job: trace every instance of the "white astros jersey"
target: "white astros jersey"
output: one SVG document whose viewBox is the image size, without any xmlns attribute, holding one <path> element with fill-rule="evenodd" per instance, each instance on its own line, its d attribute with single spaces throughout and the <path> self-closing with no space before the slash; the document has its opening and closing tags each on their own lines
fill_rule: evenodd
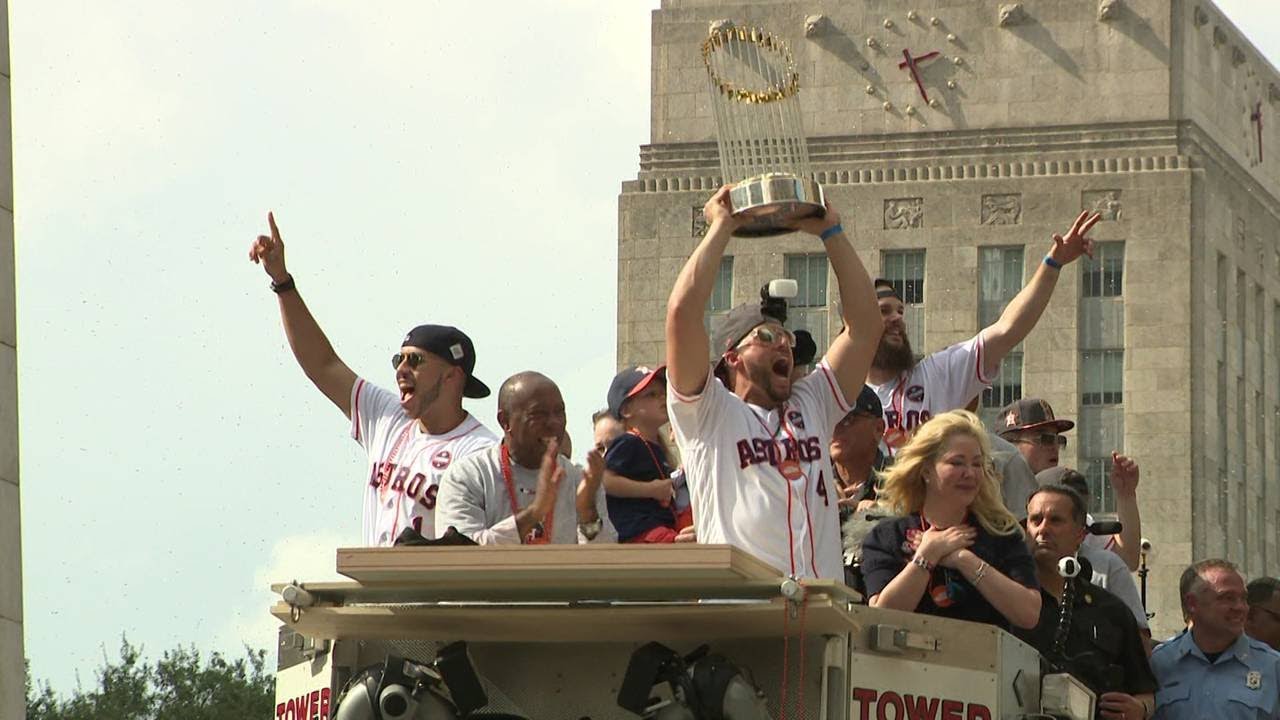
<svg viewBox="0 0 1280 720">
<path fill-rule="evenodd" d="M 884 445 L 892 455 L 908 440 L 918 426 L 937 414 L 963 408 L 992 382 L 984 373 L 984 342 L 980 333 L 967 341 L 958 343 L 924 357 L 908 372 L 883 384 L 868 384 L 877 394 L 883 406 L 885 423 Z"/>
<path fill-rule="evenodd" d="M 429 435 L 401 409 L 398 395 L 360 379 L 353 384 L 351 404 L 352 435 L 368 453 L 368 471 L 365 489 L 362 529 L 363 543 L 368 546 L 390 546 L 405 527 L 412 526 L 425 538 L 435 538 L 434 517 L 439 480 L 453 461 L 481 449 L 497 444 L 498 438 L 469 413 L 456 428 L 442 435 Z"/>
<path fill-rule="evenodd" d="M 838 510 L 828 450 L 833 428 L 849 409 L 825 359 L 812 373 L 793 384 L 791 397 L 779 412 L 751 405 L 727 390 L 717 378 L 709 377 L 699 397 L 682 396 L 668 384 L 669 414 L 683 458 L 699 543 L 735 545 L 789 575 L 843 580 L 843 569 Z"/>
</svg>

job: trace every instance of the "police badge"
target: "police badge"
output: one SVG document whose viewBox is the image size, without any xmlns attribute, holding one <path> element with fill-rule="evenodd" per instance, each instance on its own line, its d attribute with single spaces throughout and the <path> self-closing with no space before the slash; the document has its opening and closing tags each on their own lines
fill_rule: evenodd
<svg viewBox="0 0 1280 720">
<path fill-rule="evenodd" d="M 1247 674 L 1246 681 L 1246 685 L 1249 689 L 1254 690 L 1260 689 L 1262 676 L 1261 672 L 1257 671 L 1251 671 Z"/>
</svg>

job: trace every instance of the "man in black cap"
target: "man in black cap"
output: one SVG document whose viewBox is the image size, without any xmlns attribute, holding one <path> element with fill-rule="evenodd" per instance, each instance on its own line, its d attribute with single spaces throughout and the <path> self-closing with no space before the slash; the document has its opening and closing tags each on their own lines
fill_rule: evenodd
<svg viewBox="0 0 1280 720">
<path fill-rule="evenodd" d="M 883 459 L 879 444 L 884 431 L 883 411 L 879 399 L 871 388 L 864 385 L 853 407 L 834 428 L 829 447 L 840 503 L 842 520 L 853 512 L 868 510 L 876 504 L 876 471 L 882 469 Z"/>
<path fill-rule="evenodd" d="M 995 423 L 995 430 L 1001 437 L 1015 445 L 1036 474 L 1058 464 L 1060 451 L 1067 446 L 1067 438 L 1062 434 L 1074 428 L 1074 421 L 1056 418 L 1050 405 L 1041 398 L 1027 397 L 1011 403 L 1000 410 Z"/>
<path fill-rule="evenodd" d="M 1053 235 L 1053 243 L 1030 281 L 1008 304 L 996 322 L 978 332 L 973 338 L 928 355 L 917 362 L 906 332 L 903 301 L 894 285 L 886 280 L 876 280 L 875 289 L 884 330 L 866 383 L 875 389 L 885 409 L 886 428 L 885 443 L 891 453 L 906 442 L 917 427 L 938 413 L 963 408 L 989 385 L 1005 356 L 1027 336 L 1037 323 L 1053 292 L 1061 269 L 1085 254 L 1092 254 L 1092 241 L 1085 236 L 1101 217 L 1086 210 L 1078 216 L 1066 235 Z"/>
<path fill-rule="evenodd" d="M 412 528 L 426 538 L 437 537 L 434 519 L 440 477 L 454 460 L 497 443 L 499 438 L 461 407 L 461 399 L 488 397 L 490 389 L 473 375 L 476 357 L 471 338 L 455 327 L 423 324 L 408 331 L 392 361 L 398 388 L 398 395 L 360 379 L 338 356 L 300 296 L 285 265 L 284 245 L 272 214 L 267 215 L 271 234 L 258 236 L 249 253 L 251 261 L 262 264 L 277 296 L 286 335 L 295 357 L 309 379 L 352 421 L 352 436 L 367 451 L 369 462 L 363 511 L 362 540 L 369 546 L 390 546 L 405 528 Z"/>
<path fill-rule="evenodd" d="M 1067 438 L 1062 434 L 1074 427 L 1074 421 L 1056 418 L 1051 406 L 1041 398 L 1030 397 L 1018 400 L 1002 408 L 994 423 L 996 432 L 1004 439 L 1014 444 L 1037 475 L 1058 466 L 1060 450 L 1067 446 Z M 1113 451 L 1110 481 L 1114 494 L 1116 515 L 1122 526 L 1121 534 L 1101 536 L 1089 535 L 1085 542 L 1090 546 L 1111 550 L 1121 557 L 1130 570 L 1136 570 L 1139 562 L 1141 538 L 1141 521 L 1136 494 L 1139 477 L 1139 466 L 1133 459 Z M 1088 507 L 1092 497 L 1086 484 L 1082 493 Z"/>
<path fill-rule="evenodd" d="M 759 301 L 733 308 L 717 327 L 712 347 L 702 322 L 725 247 L 742 220 L 733 216 L 728 185 L 716 192 L 703 208 L 710 227 L 677 278 L 667 305 L 666 334 L 669 413 L 688 477 L 698 542 L 734 544 L 791 576 L 843 579 L 838 504 L 827 447 L 834 426 L 848 413 L 860 390 L 882 329 L 869 276 L 844 232 L 838 214 L 829 206 L 824 217 L 801 220 L 796 229 L 815 235 L 824 245 L 839 286 L 845 331 L 837 335 L 812 374 L 792 383 L 794 336 L 775 319 L 762 314 Z M 707 371 L 712 348 L 718 360 L 715 377 Z"/>
</svg>

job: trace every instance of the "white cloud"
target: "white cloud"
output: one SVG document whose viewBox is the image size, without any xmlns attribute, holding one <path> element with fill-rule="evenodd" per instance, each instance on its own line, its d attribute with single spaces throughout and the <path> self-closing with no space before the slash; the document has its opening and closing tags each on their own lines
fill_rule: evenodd
<svg viewBox="0 0 1280 720">
<path fill-rule="evenodd" d="M 326 532 L 291 536 L 276 541 L 266 561 L 254 570 L 252 590 L 240 605 L 233 608 L 230 616 L 221 630 L 215 636 L 216 647 L 233 657 L 238 656 L 243 646 L 266 649 L 270 658 L 274 657 L 279 621 L 268 611 L 281 597 L 270 590 L 270 584 L 297 581 L 304 582 L 323 582 L 347 579 L 336 572 L 336 549 L 341 546 L 351 546 L 352 538 L 337 533 Z"/>
</svg>

